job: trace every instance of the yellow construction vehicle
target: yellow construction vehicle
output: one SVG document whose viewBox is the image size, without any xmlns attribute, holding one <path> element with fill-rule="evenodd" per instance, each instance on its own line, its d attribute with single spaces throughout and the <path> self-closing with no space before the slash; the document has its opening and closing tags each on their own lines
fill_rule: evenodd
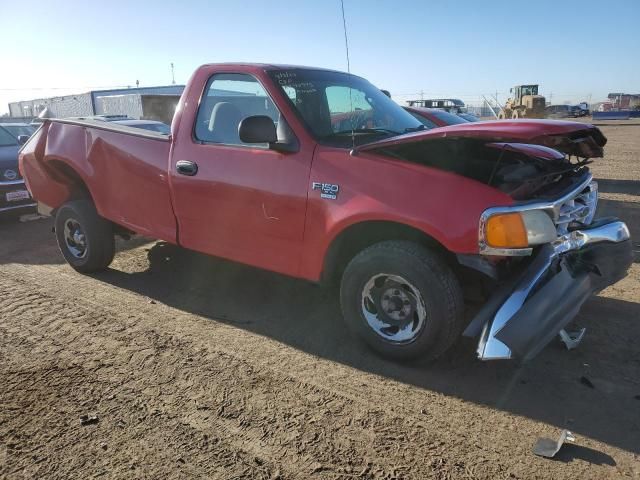
<svg viewBox="0 0 640 480">
<path fill-rule="evenodd" d="M 544 96 L 538 95 L 538 85 L 519 85 L 509 89 L 512 96 L 507 101 L 504 107 L 500 111 L 498 115 L 498 119 L 538 118 L 544 118 L 545 112 L 546 100 Z"/>
</svg>

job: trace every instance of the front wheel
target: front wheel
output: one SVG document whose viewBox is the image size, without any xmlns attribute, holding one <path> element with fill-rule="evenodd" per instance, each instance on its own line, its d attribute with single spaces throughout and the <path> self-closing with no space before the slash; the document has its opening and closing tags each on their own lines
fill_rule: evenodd
<svg viewBox="0 0 640 480">
<path fill-rule="evenodd" d="M 91 200 L 76 200 L 64 204 L 57 212 L 55 220 L 55 232 L 59 248 L 68 263 L 76 270 L 82 273 L 88 273 L 106 269 L 114 258 L 115 250 L 115 241 L 111 223 L 99 216 Z"/>
<path fill-rule="evenodd" d="M 407 360 L 420 357 L 426 360 L 433 360 L 442 354 L 454 343 L 462 329 L 463 305 L 461 289 L 452 271 L 435 253 L 415 243 L 402 241 L 387 241 L 372 246 L 361 252 L 347 266 L 341 282 L 341 302 L 344 318 L 349 328 L 376 351 L 386 357 L 398 360 Z"/>
</svg>

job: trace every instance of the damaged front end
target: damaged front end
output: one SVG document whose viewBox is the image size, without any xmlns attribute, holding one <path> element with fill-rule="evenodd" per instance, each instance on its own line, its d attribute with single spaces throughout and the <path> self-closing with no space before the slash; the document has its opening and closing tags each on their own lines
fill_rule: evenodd
<svg viewBox="0 0 640 480">
<path fill-rule="evenodd" d="M 604 219 L 585 228 L 573 230 L 552 243 L 541 247 L 523 271 L 504 282 L 484 306 L 464 332 L 464 336 L 480 336 L 477 352 L 480 359 L 488 360 L 518 358 L 524 361 L 531 359 L 560 332 L 574 318 L 585 301 L 593 294 L 618 281 L 624 277 L 633 260 L 628 227 L 618 219 Z"/>
<path fill-rule="evenodd" d="M 534 356 L 557 335 L 562 332 L 565 343 L 572 348 L 582 337 L 572 337 L 563 330 L 590 296 L 624 277 L 633 260 L 629 230 L 623 222 L 614 218 L 594 220 L 598 196 L 597 185 L 587 167 L 592 158 L 602 156 L 606 138 L 595 126 L 570 122 L 530 121 L 486 122 L 448 127 L 387 139 L 357 148 L 361 151 L 375 151 L 390 157 L 456 173 L 491 186 L 509 195 L 514 201 L 513 205 L 486 209 L 479 220 L 478 255 L 458 255 L 459 262 L 493 278 L 495 290 L 464 332 L 465 336 L 479 337 L 477 353 L 481 360 L 517 358 L 526 361 Z"/>
<path fill-rule="evenodd" d="M 593 222 L 597 201 L 597 185 L 589 175 L 578 187 L 554 201 L 526 203 L 509 207 L 489 208 L 480 219 L 480 252 L 486 255 L 526 256 L 501 283 L 464 332 L 465 336 L 480 336 L 477 352 L 480 359 L 487 360 L 516 358 L 525 361 L 533 357 L 561 331 L 574 318 L 585 301 L 593 294 L 618 281 L 624 277 L 633 260 L 629 230 L 624 223 L 615 218 L 604 218 Z M 527 248 L 495 248 L 487 238 L 491 219 L 501 215 L 526 214 L 526 212 L 543 212 L 552 221 L 558 236 L 551 242 Z"/>
</svg>

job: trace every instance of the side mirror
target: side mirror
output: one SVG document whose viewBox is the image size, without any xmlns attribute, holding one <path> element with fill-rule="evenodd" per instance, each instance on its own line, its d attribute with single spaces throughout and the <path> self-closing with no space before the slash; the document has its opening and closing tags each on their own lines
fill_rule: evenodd
<svg viewBox="0 0 640 480">
<path fill-rule="evenodd" d="M 30 136 L 28 135 L 19 135 L 17 139 L 19 145 L 23 145 L 29 140 Z"/>
<path fill-rule="evenodd" d="M 244 118 L 239 125 L 238 132 L 240 140 L 245 143 L 267 143 L 271 144 L 277 142 L 277 135 L 275 123 L 273 121 L 269 116 L 261 115 L 257 115 Z"/>
</svg>

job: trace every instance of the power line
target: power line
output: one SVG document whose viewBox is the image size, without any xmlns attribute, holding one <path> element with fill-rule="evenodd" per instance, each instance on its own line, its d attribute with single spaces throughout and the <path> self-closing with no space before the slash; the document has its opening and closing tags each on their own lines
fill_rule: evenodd
<svg viewBox="0 0 640 480">
<path fill-rule="evenodd" d="M 128 85 L 115 85 L 111 86 L 84 86 L 62 87 L 36 87 L 4 88 L 0 88 L 0 91 L 32 91 L 55 90 L 75 90 L 86 89 L 90 90 L 107 89 L 126 88 L 131 87 Z"/>
</svg>

